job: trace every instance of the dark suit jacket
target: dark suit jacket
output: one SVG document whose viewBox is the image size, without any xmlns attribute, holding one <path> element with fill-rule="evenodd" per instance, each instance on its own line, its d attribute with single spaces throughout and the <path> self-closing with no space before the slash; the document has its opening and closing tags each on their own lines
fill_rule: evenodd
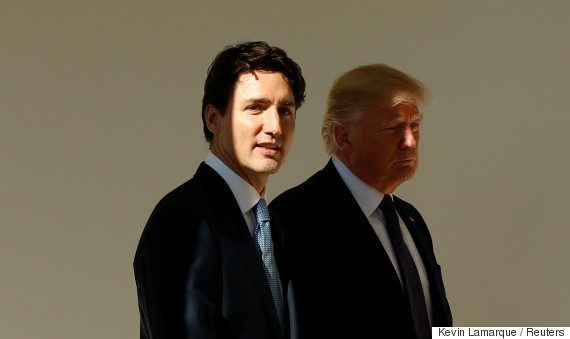
<svg viewBox="0 0 570 339">
<path fill-rule="evenodd" d="M 134 268 L 138 294 L 141 325 L 141 338 L 167 339 L 188 338 L 233 338 L 280 339 L 288 337 L 289 328 L 280 331 L 272 297 L 264 272 L 262 262 L 255 249 L 254 241 L 232 192 L 223 179 L 208 165 L 202 162 L 193 178 L 168 194 L 158 203 L 151 215 L 141 237 L 134 260 Z M 288 273 L 284 261 L 282 237 L 278 222 L 272 222 L 272 226 L 276 260 L 279 268 L 284 297 L 287 302 Z"/>
<path fill-rule="evenodd" d="M 288 249 L 291 279 L 295 290 L 299 330 L 302 338 L 414 338 L 411 318 L 398 276 L 389 258 L 375 232 L 333 164 L 330 160 L 325 167 L 300 185 L 285 192 L 271 202 L 270 209 L 281 218 L 286 231 L 286 245 Z M 419 212 L 411 205 L 395 197 L 396 208 L 408 228 L 423 259 L 429 278 L 433 312 L 433 326 L 452 326 L 452 318 L 442 279 L 441 269 L 436 260 L 429 231 Z"/>
</svg>

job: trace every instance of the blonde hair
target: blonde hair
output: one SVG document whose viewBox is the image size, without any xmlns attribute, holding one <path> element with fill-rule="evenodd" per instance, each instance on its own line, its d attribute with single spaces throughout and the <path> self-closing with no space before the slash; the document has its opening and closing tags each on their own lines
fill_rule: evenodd
<svg viewBox="0 0 570 339">
<path fill-rule="evenodd" d="M 383 64 L 371 64 L 357 67 L 342 74 L 334 83 L 329 93 L 321 132 L 326 152 L 330 155 L 336 153 L 337 147 L 332 134 L 333 127 L 337 124 L 351 124 L 362 114 L 362 110 L 370 105 L 393 106 L 403 101 L 411 101 L 417 104 L 425 103 L 427 95 L 427 88 L 418 80 L 398 70 Z"/>
</svg>

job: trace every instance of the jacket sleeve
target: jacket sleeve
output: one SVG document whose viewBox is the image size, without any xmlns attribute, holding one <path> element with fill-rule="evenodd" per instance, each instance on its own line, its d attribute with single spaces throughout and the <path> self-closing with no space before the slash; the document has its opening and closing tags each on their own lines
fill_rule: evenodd
<svg viewBox="0 0 570 339">
<path fill-rule="evenodd" d="M 176 213 L 163 213 L 151 217 L 145 229 L 135 256 L 134 266 L 141 321 L 141 338 L 217 338 L 222 327 L 220 312 L 216 305 L 220 305 L 221 292 L 221 267 L 215 244 L 208 225 L 203 220 L 185 217 Z"/>
</svg>

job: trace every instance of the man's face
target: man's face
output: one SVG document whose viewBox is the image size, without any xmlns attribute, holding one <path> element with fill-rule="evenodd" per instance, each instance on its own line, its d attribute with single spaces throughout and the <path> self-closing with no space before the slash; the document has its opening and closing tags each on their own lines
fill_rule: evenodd
<svg viewBox="0 0 570 339">
<path fill-rule="evenodd" d="M 258 70 L 253 73 L 244 73 L 239 76 L 224 115 L 219 117 L 219 129 L 214 138 L 212 146 L 212 150 L 238 174 L 255 187 L 257 183 L 261 180 L 264 186 L 269 174 L 275 173 L 285 159 L 291 146 L 295 127 L 295 118 L 296 110 L 294 98 L 291 88 L 287 80 L 281 73 L 262 71 Z"/>
<path fill-rule="evenodd" d="M 362 114 L 349 128 L 349 160 L 351 170 L 365 182 L 384 193 L 391 193 L 403 182 L 413 177 L 418 165 L 418 147 L 420 135 L 419 129 L 422 117 L 416 105 L 409 101 L 404 101 L 393 107 L 372 107 L 365 110 Z"/>
</svg>

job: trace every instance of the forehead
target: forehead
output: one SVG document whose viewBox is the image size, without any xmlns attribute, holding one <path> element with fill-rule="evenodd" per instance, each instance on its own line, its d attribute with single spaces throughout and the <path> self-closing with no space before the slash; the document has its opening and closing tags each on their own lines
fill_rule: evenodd
<svg viewBox="0 0 570 339">
<path fill-rule="evenodd" d="M 376 120 L 381 121 L 397 121 L 420 120 L 422 119 L 422 115 L 416 103 L 412 101 L 400 101 L 393 105 L 374 105 L 365 110 L 366 113 L 364 115 Z"/>
<path fill-rule="evenodd" d="M 403 101 L 398 103 L 387 110 L 391 113 L 391 115 L 399 117 L 401 116 L 413 119 L 413 118 L 417 118 L 421 117 L 420 110 L 415 102 Z"/>
<path fill-rule="evenodd" d="M 235 82 L 234 89 L 248 90 L 259 89 L 274 89 L 285 86 L 290 89 L 289 83 L 287 78 L 281 73 L 277 72 L 260 70 L 255 70 L 251 72 L 245 72 L 240 74 Z"/>
<path fill-rule="evenodd" d="M 243 73 L 239 75 L 230 98 L 230 102 L 243 104 L 251 102 L 257 102 L 276 103 L 294 106 L 295 100 L 292 90 L 287 78 L 281 73 L 255 70 L 257 71 Z"/>
</svg>

